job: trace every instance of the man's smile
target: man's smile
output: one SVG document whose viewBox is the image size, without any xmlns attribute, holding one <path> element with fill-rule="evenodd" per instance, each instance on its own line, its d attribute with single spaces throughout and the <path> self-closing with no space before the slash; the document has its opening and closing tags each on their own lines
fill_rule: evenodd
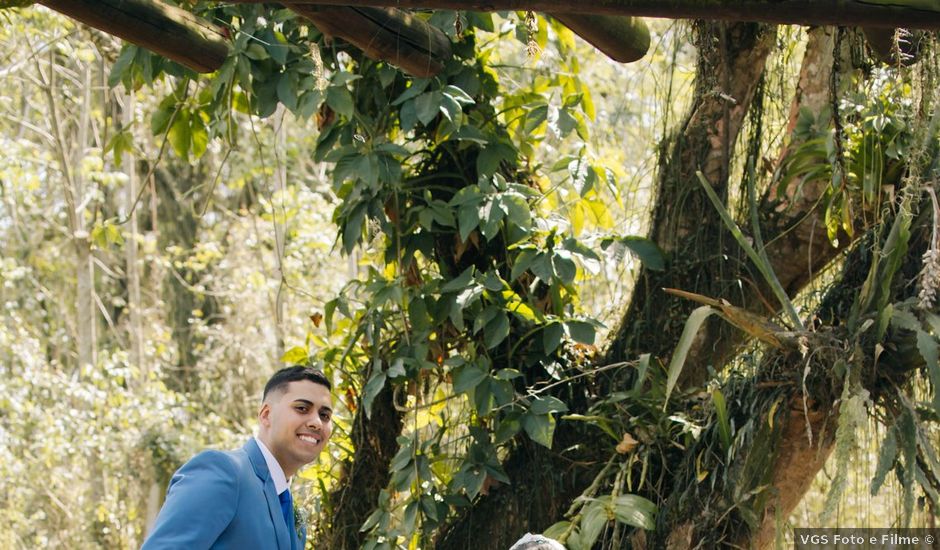
<svg viewBox="0 0 940 550">
<path fill-rule="evenodd" d="M 317 445 L 321 442 L 321 438 L 310 434 L 298 434 L 298 437 L 303 441 L 310 444 Z"/>
</svg>

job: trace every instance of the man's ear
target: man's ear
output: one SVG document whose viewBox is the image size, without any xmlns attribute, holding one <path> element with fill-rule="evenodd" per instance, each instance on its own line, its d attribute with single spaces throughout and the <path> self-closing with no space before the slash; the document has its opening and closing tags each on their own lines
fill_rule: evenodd
<svg viewBox="0 0 940 550">
<path fill-rule="evenodd" d="M 264 402 L 261 407 L 258 414 L 258 420 L 261 425 L 266 427 L 270 425 L 270 419 L 269 419 L 271 408 L 269 403 Z"/>
</svg>

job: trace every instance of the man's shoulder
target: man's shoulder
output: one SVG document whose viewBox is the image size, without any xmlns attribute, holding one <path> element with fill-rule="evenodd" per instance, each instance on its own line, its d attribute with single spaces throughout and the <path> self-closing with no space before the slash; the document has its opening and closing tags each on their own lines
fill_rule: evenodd
<svg viewBox="0 0 940 550">
<path fill-rule="evenodd" d="M 216 450 L 212 449 L 204 450 L 194 456 L 180 468 L 180 472 L 193 469 L 199 470 L 203 469 L 220 470 L 230 473 L 247 473 L 253 471 L 250 459 L 245 448 L 241 448 L 230 450 Z"/>
</svg>

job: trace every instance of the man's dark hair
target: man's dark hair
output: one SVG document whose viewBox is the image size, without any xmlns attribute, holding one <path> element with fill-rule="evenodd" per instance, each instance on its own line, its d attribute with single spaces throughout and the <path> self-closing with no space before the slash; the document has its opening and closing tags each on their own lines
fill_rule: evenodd
<svg viewBox="0 0 940 550">
<path fill-rule="evenodd" d="M 295 365 L 278 370 L 268 381 L 265 386 L 262 400 L 265 400 L 270 392 L 279 390 L 286 387 L 291 382 L 306 380 L 325 386 L 328 390 L 332 389 L 331 384 L 324 374 L 319 370 L 312 367 Z"/>
</svg>

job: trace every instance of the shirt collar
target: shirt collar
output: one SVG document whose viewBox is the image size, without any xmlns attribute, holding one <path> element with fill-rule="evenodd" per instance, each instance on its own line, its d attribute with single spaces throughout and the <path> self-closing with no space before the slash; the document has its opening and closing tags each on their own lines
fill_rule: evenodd
<svg viewBox="0 0 940 550">
<path fill-rule="evenodd" d="M 266 463 L 275 486 L 276 493 L 279 495 L 289 488 L 289 483 L 282 468 L 276 459 L 267 447 L 259 438 L 254 437 L 261 451 Z"/>
</svg>

